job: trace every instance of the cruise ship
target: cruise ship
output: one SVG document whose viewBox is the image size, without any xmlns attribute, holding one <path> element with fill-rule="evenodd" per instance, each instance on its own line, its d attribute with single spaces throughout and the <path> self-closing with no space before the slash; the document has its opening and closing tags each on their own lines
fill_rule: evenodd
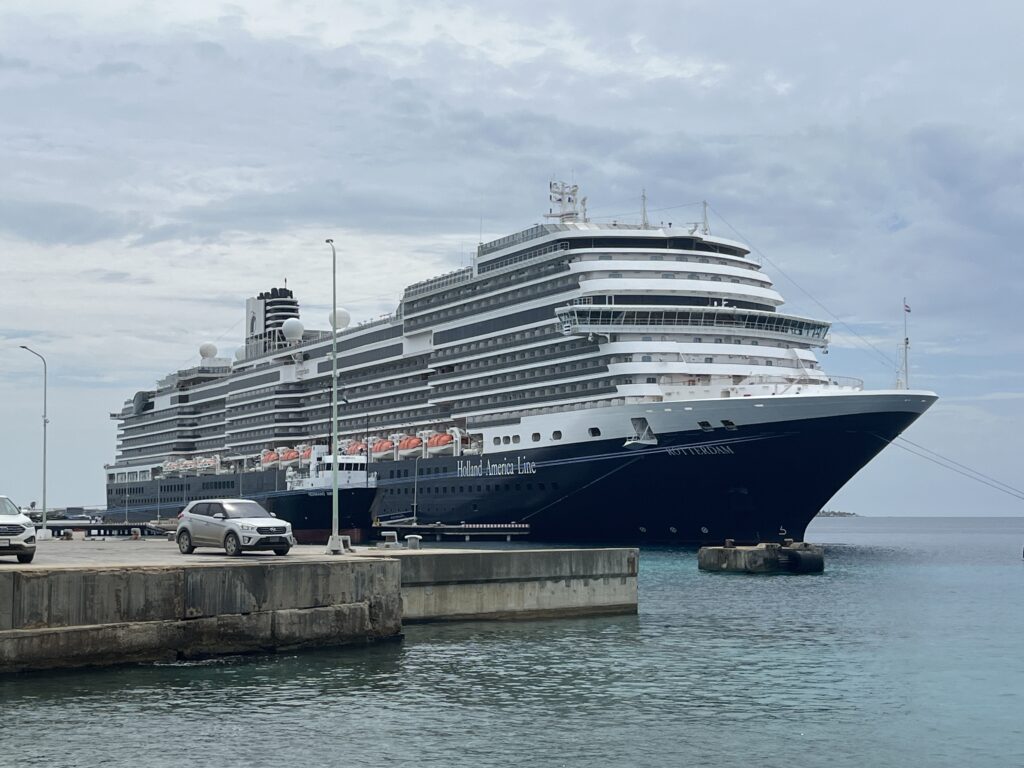
<svg viewBox="0 0 1024 768">
<path fill-rule="evenodd" d="M 230 359 L 205 343 L 199 364 L 164 377 L 153 390 L 139 392 L 111 417 L 119 423 L 116 459 L 106 467 L 108 514 L 134 519 L 174 515 L 189 500 L 240 495 L 265 500 L 314 541 L 326 538 L 331 491 L 315 480 L 334 459 L 345 472 L 339 499 L 344 527 L 363 528 L 372 520 L 409 519 L 419 524 L 526 523 L 534 540 L 699 543 L 801 540 L 807 524 L 842 486 L 937 399 L 931 392 L 902 389 L 865 391 L 861 381 L 827 375 L 817 357 L 829 344 L 830 323 L 782 311 L 784 301 L 745 244 L 711 234 L 706 221 L 682 225 L 590 221 L 576 186 L 552 183 L 547 222 L 478 246 L 472 265 L 407 287 L 393 314 L 337 331 L 338 407 L 336 459 L 331 457 L 331 331 L 305 329 L 293 291 L 277 287 L 247 300 L 244 342 Z"/>
</svg>

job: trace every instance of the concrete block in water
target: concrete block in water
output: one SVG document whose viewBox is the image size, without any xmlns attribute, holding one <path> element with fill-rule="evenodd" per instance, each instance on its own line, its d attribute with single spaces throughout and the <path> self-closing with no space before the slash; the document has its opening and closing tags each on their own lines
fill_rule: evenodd
<svg viewBox="0 0 1024 768">
<path fill-rule="evenodd" d="M 402 564 L 403 620 L 412 622 L 442 620 L 523 618 L 607 614 L 636 613 L 638 598 L 637 588 L 638 554 L 637 549 L 582 549 L 578 550 L 546 550 L 431 553 L 427 551 L 405 551 L 399 558 Z"/>
<path fill-rule="evenodd" d="M 823 550 L 820 546 L 802 542 L 796 542 L 785 546 L 775 543 L 764 543 L 753 546 L 737 546 L 703 547 L 698 551 L 698 566 L 700 570 L 726 572 L 763 573 L 809 573 L 822 572 L 824 568 Z"/>
</svg>

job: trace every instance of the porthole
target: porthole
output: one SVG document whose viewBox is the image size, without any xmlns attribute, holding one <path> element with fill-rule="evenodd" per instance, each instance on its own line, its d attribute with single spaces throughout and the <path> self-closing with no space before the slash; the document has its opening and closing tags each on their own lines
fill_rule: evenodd
<svg viewBox="0 0 1024 768">
<path fill-rule="evenodd" d="M 539 442 L 541 438 L 541 437 L 540 433 L 533 433 L 531 436 L 531 440 L 534 442 Z"/>
<path fill-rule="evenodd" d="M 601 433 L 600 429 L 596 427 L 592 427 L 587 430 L 590 437 L 600 437 Z"/>
<path fill-rule="evenodd" d="M 562 439 L 562 432 L 559 430 L 555 430 L 552 434 L 552 440 L 558 440 Z"/>
</svg>

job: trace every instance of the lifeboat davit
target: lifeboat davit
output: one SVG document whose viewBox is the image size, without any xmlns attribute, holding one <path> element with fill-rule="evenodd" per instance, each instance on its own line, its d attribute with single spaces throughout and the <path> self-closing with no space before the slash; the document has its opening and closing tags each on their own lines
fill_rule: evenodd
<svg viewBox="0 0 1024 768">
<path fill-rule="evenodd" d="M 430 437 L 427 444 L 428 452 L 433 455 L 446 454 L 452 453 L 454 449 L 454 439 L 450 434 L 442 433 Z"/>
<path fill-rule="evenodd" d="M 365 453 L 366 447 L 365 443 L 359 442 L 352 442 L 344 451 L 344 455 L 361 455 Z"/>
<path fill-rule="evenodd" d="M 423 442 L 419 437 L 408 436 L 399 441 L 398 445 L 400 457 L 408 457 L 416 455 L 420 453 Z"/>
<path fill-rule="evenodd" d="M 376 442 L 373 447 L 372 452 L 375 460 L 384 460 L 392 458 L 392 452 L 394 448 L 394 443 L 390 440 L 385 439 Z"/>
</svg>

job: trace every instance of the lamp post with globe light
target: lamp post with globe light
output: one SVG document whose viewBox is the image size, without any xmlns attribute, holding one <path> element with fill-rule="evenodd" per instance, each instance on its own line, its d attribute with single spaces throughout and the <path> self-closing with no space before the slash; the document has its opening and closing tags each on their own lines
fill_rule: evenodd
<svg viewBox="0 0 1024 768">
<path fill-rule="evenodd" d="M 44 374 L 43 385 L 43 435 L 42 450 L 43 454 L 42 471 L 42 527 L 36 536 L 41 540 L 49 538 L 47 524 L 47 503 L 46 499 L 47 479 L 47 427 L 48 423 L 47 408 L 47 393 L 48 383 L 47 362 L 43 355 L 25 345 L 20 345 L 21 348 L 36 356 L 42 361 Z"/>
<path fill-rule="evenodd" d="M 337 420 L 338 416 L 337 343 L 337 333 L 349 325 L 350 314 L 344 309 L 338 310 L 337 303 L 336 266 L 337 266 L 336 251 L 333 239 L 327 239 L 326 243 L 331 246 L 332 256 L 332 311 L 329 318 L 331 327 L 332 341 L 331 359 L 332 363 L 330 443 L 332 452 L 332 528 L 327 547 L 327 554 L 343 554 L 343 550 L 339 530 L 338 466 Z"/>
</svg>

